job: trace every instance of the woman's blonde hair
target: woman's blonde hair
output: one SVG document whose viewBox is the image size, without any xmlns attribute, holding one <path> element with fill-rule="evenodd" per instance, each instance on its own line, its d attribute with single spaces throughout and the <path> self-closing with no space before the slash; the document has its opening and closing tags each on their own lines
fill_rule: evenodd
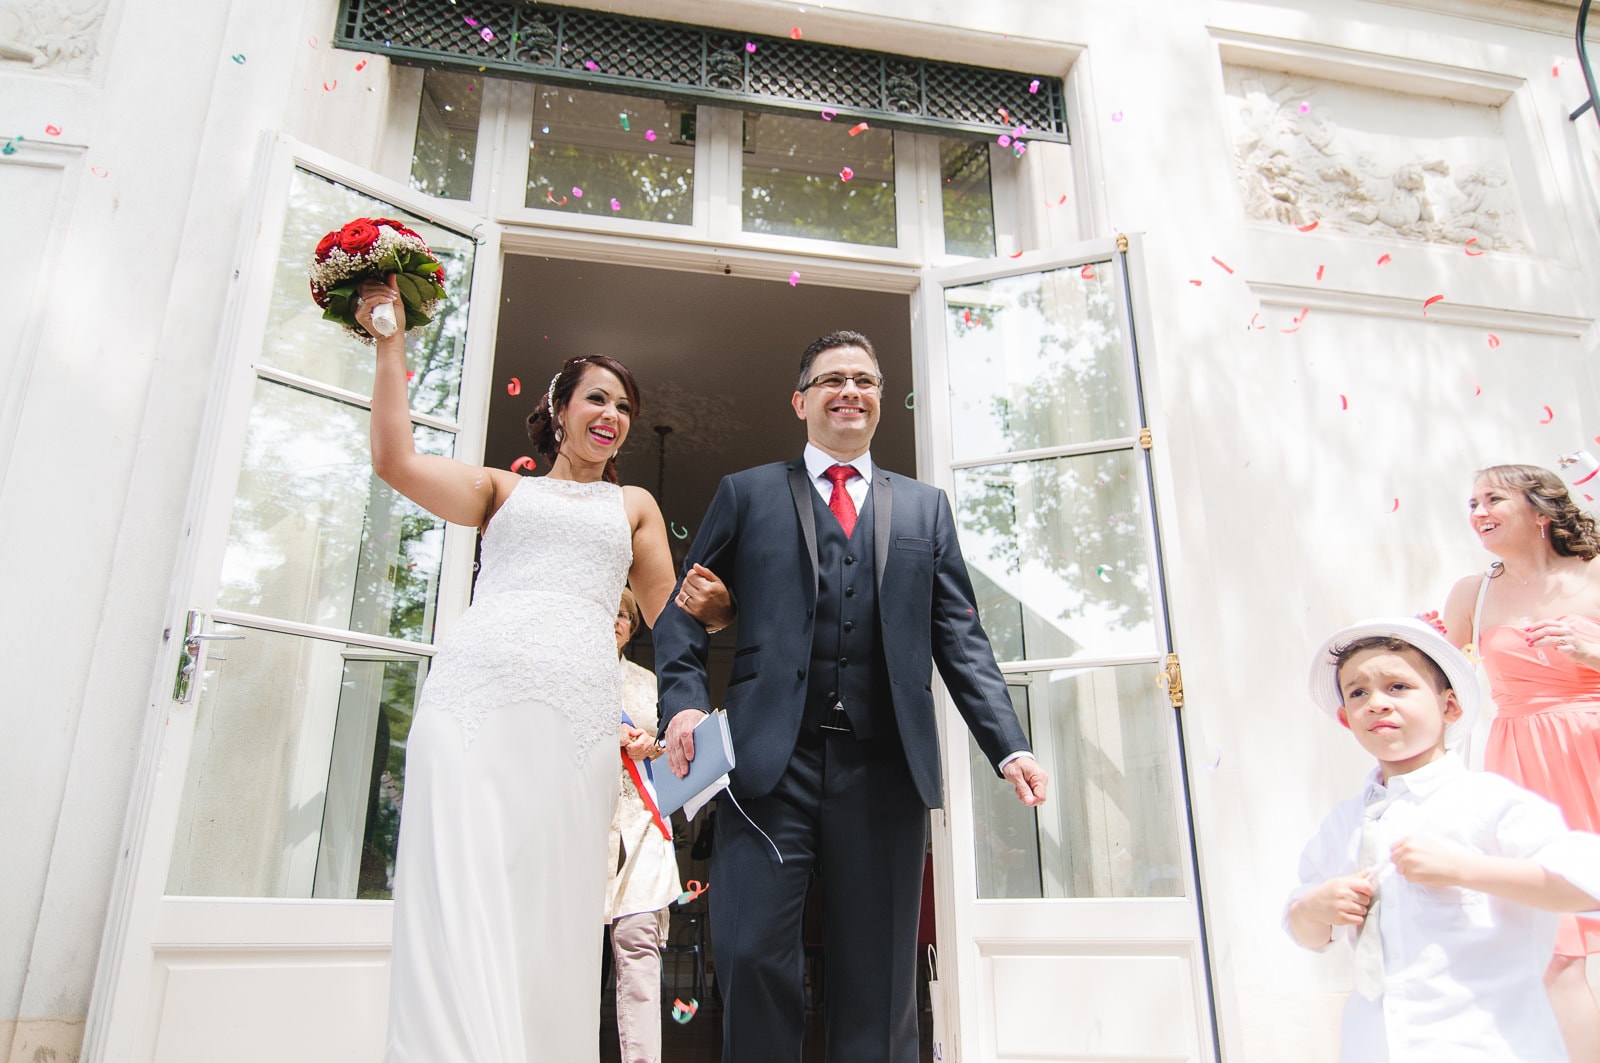
<svg viewBox="0 0 1600 1063">
<path fill-rule="evenodd" d="M 1534 509 L 1549 520 L 1549 539 L 1557 555 L 1577 557 L 1586 562 L 1600 555 L 1600 532 L 1594 519 L 1580 510 L 1573 501 L 1565 484 L 1556 474 L 1540 466 L 1508 464 L 1493 466 L 1479 470 L 1474 479 L 1487 480 L 1507 490 L 1518 491 Z"/>
<path fill-rule="evenodd" d="M 634 593 L 626 585 L 621 592 L 620 610 L 625 611 L 630 619 L 630 627 L 629 638 L 636 634 L 642 621 L 642 614 Z"/>
</svg>

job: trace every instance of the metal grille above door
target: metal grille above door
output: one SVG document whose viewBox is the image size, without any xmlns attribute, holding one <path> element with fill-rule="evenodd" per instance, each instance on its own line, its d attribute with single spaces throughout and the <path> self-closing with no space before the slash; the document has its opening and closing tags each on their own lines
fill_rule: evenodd
<svg viewBox="0 0 1600 1063">
<path fill-rule="evenodd" d="M 467 8 L 448 0 L 341 0 L 336 45 L 386 55 L 398 63 L 464 70 L 657 97 L 698 100 L 746 109 L 810 113 L 836 111 L 838 120 L 865 119 L 887 127 L 983 135 L 1009 134 L 1022 125 L 1028 139 L 1068 142 L 1062 78 L 935 61 L 784 38 L 776 38 L 550 5 L 481 0 Z"/>
</svg>

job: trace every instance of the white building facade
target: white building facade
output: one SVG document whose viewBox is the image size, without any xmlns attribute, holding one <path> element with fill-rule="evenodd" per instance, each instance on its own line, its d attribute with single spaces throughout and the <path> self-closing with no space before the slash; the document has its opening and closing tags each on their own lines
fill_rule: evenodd
<svg viewBox="0 0 1600 1063">
<path fill-rule="evenodd" d="M 990 634 L 1054 791 L 1038 814 L 1008 805 L 945 707 L 946 808 L 933 816 L 940 1059 L 1332 1060 L 1348 968 L 1296 949 L 1278 927 L 1300 845 L 1365 770 L 1358 750 L 1306 701 L 1307 655 L 1328 630 L 1363 616 L 1439 608 L 1450 581 L 1483 565 L 1462 506 L 1476 468 L 1594 448 L 1600 417 L 1593 358 L 1600 305 L 1600 137 L 1573 42 L 1576 2 L 1160 0 L 1097 4 L 626 0 L 573 7 L 496 2 L 0 0 L 0 221 L 10 262 L 0 294 L 0 552 L 9 562 L 0 766 L 0 1061 L 379 1059 L 386 997 L 393 823 L 403 796 L 404 729 L 435 638 L 470 601 L 474 534 L 432 521 L 371 479 L 365 456 L 371 354 L 319 318 L 305 291 L 305 259 L 321 234 L 356 216 L 395 216 L 419 227 L 448 266 L 453 302 L 415 343 L 414 417 L 420 447 L 498 465 L 519 457 L 514 429 L 562 358 L 600 348 L 634 365 L 674 427 L 635 426 L 633 480 L 657 487 L 676 539 L 688 539 L 716 475 L 797 447 L 796 426 L 774 420 L 800 348 L 821 331 L 869 323 L 890 380 L 879 459 L 950 491 Z"/>
</svg>

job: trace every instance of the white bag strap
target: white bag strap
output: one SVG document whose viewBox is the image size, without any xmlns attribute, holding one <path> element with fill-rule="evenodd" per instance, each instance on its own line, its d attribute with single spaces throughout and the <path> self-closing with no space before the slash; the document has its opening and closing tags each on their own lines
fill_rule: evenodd
<svg viewBox="0 0 1600 1063">
<path fill-rule="evenodd" d="M 1471 641 L 1475 659 L 1482 656 L 1475 651 L 1481 642 L 1482 628 L 1481 619 L 1486 596 L 1493 573 L 1492 567 L 1482 578 L 1474 609 Z"/>
</svg>

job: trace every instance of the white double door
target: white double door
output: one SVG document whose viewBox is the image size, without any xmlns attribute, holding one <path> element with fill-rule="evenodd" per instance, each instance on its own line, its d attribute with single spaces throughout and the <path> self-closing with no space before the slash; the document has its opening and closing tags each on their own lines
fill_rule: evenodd
<svg viewBox="0 0 1600 1063">
<path fill-rule="evenodd" d="M 275 1063 L 285 1059 L 378 1061 L 383 1045 L 394 846 L 404 795 L 404 742 L 438 628 L 467 605 L 474 534 L 430 517 L 373 478 L 366 446 L 372 357 L 321 316 L 306 296 L 305 267 L 320 236 L 356 216 L 395 216 L 422 233 L 444 262 L 454 300 L 410 345 L 412 419 L 420 450 L 480 460 L 494 337 L 500 278 L 497 227 L 279 137 L 264 144 L 256 236 L 242 256 L 190 514 L 190 541 L 159 690 L 171 699 L 152 740 L 132 832 L 132 854 L 101 968 L 84 1058 L 145 1063 Z M 1129 257 L 1109 243 L 926 273 L 913 302 L 920 474 L 950 490 L 984 618 L 1036 751 L 1056 779 L 1051 803 L 1038 813 L 1020 807 L 969 748 L 959 717 L 946 708 L 947 809 L 935 818 L 940 1060 L 1211 1060 L 1214 1041 L 1177 717 L 1156 682 L 1170 647 L 1128 285 Z"/>
</svg>

